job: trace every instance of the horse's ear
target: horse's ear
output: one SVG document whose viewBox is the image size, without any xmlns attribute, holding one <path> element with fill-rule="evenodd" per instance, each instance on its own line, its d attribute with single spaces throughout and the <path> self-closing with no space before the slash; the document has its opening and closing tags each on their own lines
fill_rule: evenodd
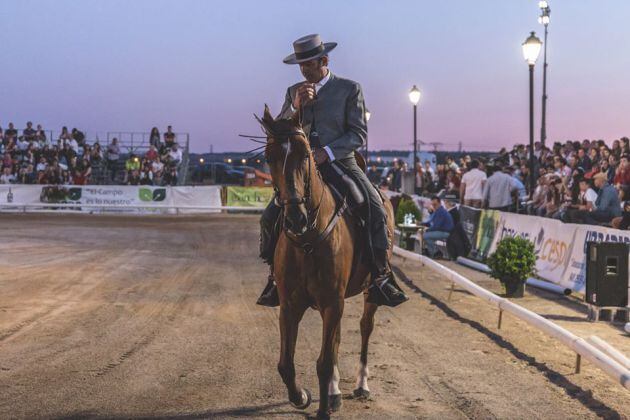
<svg viewBox="0 0 630 420">
<path fill-rule="evenodd" d="M 269 108 L 267 104 L 265 104 L 264 112 L 263 117 L 263 121 L 264 121 L 268 123 L 272 123 L 274 120 L 273 116 L 272 116 Z"/>
</svg>

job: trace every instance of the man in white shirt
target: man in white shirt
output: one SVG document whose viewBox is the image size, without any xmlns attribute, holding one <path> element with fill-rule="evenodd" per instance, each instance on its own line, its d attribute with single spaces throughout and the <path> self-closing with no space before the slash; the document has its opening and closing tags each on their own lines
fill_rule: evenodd
<svg viewBox="0 0 630 420">
<path fill-rule="evenodd" d="M 583 218 L 580 215 L 580 211 L 586 211 L 591 212 L 596 209 L 597 194 L 591 186 L 590 180 L 582 177 L 579 182 L 579 186 L 580 192 L 578 196 L 577 204 L 571 204 L 567 210 L 563 215 L 561 219 L 567 223 L 581 223 Z"/>
<path fill-rule="evenodd" d="M 479 161 L 473 160 L 470 164 L 471 170 L 465 173 L 462 178 L 460 188 L 460 202 L 467 206 L 478 208 L 482 207 L 484 195 L 484 188 L 487 180 L 487 176 L 483 171 L 479 170 Z"/>
<path fill-rule="evenodd" d="M 177 143 L 175 143 L 169 152 L 169 156 L 172 161 L 178 164 L 181 162 L 182 158 L 182 152 L 178 147 Z"/>
<path fill-rule="evenodd" d="M 495 167 L 495 171 L 488 179 L 484 191 L 484 197 L 487 208 L 492 210 L 509 211 L 513 203 L 513 196 L 516 191 L 516 187 L 512 178 L 512 177 L 504 172 L 501 167 Z"/>
</svg>

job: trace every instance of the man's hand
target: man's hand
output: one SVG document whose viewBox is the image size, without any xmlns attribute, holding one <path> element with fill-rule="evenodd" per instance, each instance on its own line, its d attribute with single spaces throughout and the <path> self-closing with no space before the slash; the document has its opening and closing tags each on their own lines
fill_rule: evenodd
<svg viewBox="0 0 630 420">
<path fill-rule="evenodd" d="M 329 160 L 329 157 L 327 151 L 322 148 L 317 148 L 313 150 L 313 156 L 315 161 L 317 165 L 320 165 Z"/>
<path fill-rule="evenodd" d="M 307 104 L 314 99 L 316 94 L 315 89 L 315 85 L 310 83 L 304 83 L 299 86 L 297 90 L 295 99 L 294 99 L 292 104 L 293 108 L 297 110 L 303 105 Z"/>
</svg>

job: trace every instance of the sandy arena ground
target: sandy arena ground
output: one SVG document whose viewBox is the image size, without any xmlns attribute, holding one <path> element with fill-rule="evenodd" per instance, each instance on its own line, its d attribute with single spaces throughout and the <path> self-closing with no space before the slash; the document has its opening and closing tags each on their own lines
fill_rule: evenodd
<svg viewBox="0 0 630 420">
<path fill-rule="evenodd" d="M 32 215 L 0 215 L 0 418 L 304 418 L 315 413 L 316 403 L 302 413 L 287 404 L 285 389 L 276 370 L 279 348 L 277 310 L 259 307 L 253 304 L 266 279 L 266 267 L 256 258 L 258 246 L 257 216 L 152 217 Z M 461 290 L 447 302 L 449 284 L 437 275 L 412 263 L 396 259 L 397 270 L 412 300 L 398 308 L 379 310 L 370 353 L 372 400 L 359 401 L 346 397 L 337 418 L 544 419 L 585 418 L 630 418 L 630 394 L 589 363 L 583 362 L 581 375 L 573 374 L 574 355 L 565 347 L 508 315 L 501 330 L 496 329 L 497 311 Z M 340 350 L 341 389 L 347 396 L 353 389 L 358 362 L 360 297 L 347 301 Z M 315 363 L 320 345 L 321 323 L 317 312 L 308 311 L 301 325 L 296 356 L 299 383 L 317 393 Z M 628 340 L 617 327 L 602 326 L 600 331 L 628 353 Z M 584 329 L 577 302 L 556 320 Z M 559 304 L 531 294 L 522 301 L 542 313 Z M 482 274 L 464 271 L 483 280 Z"/>
</svg>

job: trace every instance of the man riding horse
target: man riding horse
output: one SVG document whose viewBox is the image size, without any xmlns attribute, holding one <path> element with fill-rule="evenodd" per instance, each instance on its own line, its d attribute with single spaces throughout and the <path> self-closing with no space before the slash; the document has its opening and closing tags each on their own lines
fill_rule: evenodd
<svg viewBox="0 0 630 420">
<path fill-rule="evenodd" d="M 353 81 L 336 76 L 328 68 L 328 53 L 338 45 L 333 42 L 323 43 L 318 34 L 303 37 L 293 42 L 294 52 L 283 60 L 285 64 L 298 64 L 306 81 L 288 87 L 284 104 L 278 118 L 287 119 L 298 117 L 313 149 L 313 156 L 318 168 L 326 182 L 349 194 L 347 184 L 342 178 L 351 177 L 362 194 L 356 201 L 367 201 L 363 209 L 366 216 L 372 268 L 372 279 L 368 292 L 368 301 L 379 305 L 396 306 L 409 299 L 395 283 L 388 259 L 388 240 L 386 228 L 386 215 L 381 197 L 355 160 L 355 151 L 365 144 L 367 135 L 364 98 L 360 85 Z M 264 212 L 261 219 L 261 257 L 271 266 L 267 285 L 256 303 L 266 306 L 279 306 L 279 300 L 273 272 L 273 257 L 279 231 L 278 224 L 282 208 L 273 199 Z"/>
</svg>

